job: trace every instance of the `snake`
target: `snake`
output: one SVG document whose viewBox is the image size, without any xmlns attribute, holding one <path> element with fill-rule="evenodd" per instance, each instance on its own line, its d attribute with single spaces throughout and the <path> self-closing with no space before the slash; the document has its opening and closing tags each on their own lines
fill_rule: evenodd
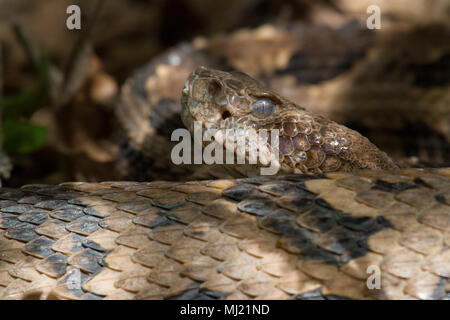
<svg viewBox="0 0 450 320">
<path fill-rule="evenodd" d="M 222 166 L 206 165 L 173 165 L 170 158 L 171 151 L 176 143 L 170 140 L 172 132 L 178 128 L 182 128 L 180 94 L 190 73 L 200 65 L 225 71 L 239 70 L 258 80 L 265 87 L 314 113 L 357 130 L 386 152 L 401 167 L 450 167 L 450 132 L 448 74 L 449 42 L 441 40 L 450 37 L 446 28 L 431 27 L 387 30 L 375 33 L 353 23 L 336 30 L 322 26 L 297 23 L 287 29 L 266 25 L 253 29 L 243 29 L 231 34 L 208 39 L 198 38 L 189 43 L 182 43 L 151 60 L 148 64 L 141 67 L 125 82 L 116 111 L 123 132 L 118 163 L 126 179 L 135 181 L 166 180 L 173 181 L 233 177 L 223 172 Z"/>
<path fill-rule="evenodd" d="M 193 135 L 196 121 L 204 129 L 224 130 L 247 128 L 279 131 L 278 175 L 257 175 L 264 163 L 212 165 L 208 174 L 203 171 L 206 166 L 181 166 L 177 174 L 191 172 L 203 177 L 195 180 L 155 181 L 66 182 L 58 185 L 29 184 L 18 188 L 0 188 L 0 299 L 66 299 L 83 300 L 108 299 L 359 299 L 448 299 L 450 294 L 450 168 L 403 168 L 361 134 L 298 105 L 243 72 L 218 70 L 205 66 L 190 69 L 183 79 L 184 88 L 175 90 L 181 104 L 166 99 L 145 118 L 139 113 L 149 105 L 140 98 L 145 94 L 143 87 L 162 90 L 152 76 L 156 73 L 170 78 L 180 76 L 161 67 L 161 59 L 140 70 L 124 85 L 118 113 L 124 115 L 125 128 L 131 129 L 130 119 L 153 123 L 177 117 Z M 134 129 L 132 138 L 150 146 L 162 145 L 163 138 L 156 135 L 167 123 L 160 126 L 148 126 L 144 132 Z M 154 168 L 158 168 L 157 157 L 166 162 L 168 149 L 155 149 Z M 165 57 L 172 67 L 179 68 L 179 56 L 169 52 Z M 124 108 L 124 101 L 135 104 L 135 108 Z M 269 150 L 275 146 L 268 141 L 263 141 Z M 176 169 L 167 168 L 168 173 L 177 175 Z M 182 52 L 192 53 L 191 48 L 183 47 Z"/>
</svg>

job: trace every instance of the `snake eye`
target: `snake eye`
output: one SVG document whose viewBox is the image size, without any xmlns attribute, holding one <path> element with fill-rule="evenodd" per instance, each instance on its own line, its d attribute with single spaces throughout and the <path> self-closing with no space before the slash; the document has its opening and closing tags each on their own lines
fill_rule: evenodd
<svg viewBox="0 0 450 320">
<path fill-rule="evenodd" d="M 271 100 L 267 99 L 262 99 L 253 103 L 251 109 L 252 115 L 258 118 L 263 119 L 261 118 L 266 118 L 271 115 L 272 115 L 275 110 L 275 105 Z"/>
</svg>

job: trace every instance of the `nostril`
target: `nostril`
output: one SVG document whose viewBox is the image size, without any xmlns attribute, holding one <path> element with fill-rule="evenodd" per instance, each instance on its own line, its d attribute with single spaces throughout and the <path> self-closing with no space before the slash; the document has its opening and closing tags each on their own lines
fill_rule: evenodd
<svg viewBox="0 0 450 320">
<path fill-rule="evenodd" d="M 224 120 L 230 117 L 231 115 L 231 113 L 227 110 L 225 110 L 222 114 L 222 119 Z"/>
</svg>

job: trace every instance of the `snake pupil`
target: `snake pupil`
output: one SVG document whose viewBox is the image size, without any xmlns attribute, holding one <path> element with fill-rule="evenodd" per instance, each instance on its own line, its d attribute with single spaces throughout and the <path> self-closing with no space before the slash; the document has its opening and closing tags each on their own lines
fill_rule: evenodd
<svg viewBox="0 0 450 320">
<path fill-rule="evenodd" d="M 273 114 L 273 113 L 275 109 L 275 105 L 271 100 L 267 99 L 262 99 L 254 102 L 251 109 L 253 116 L 254 116 L 261 119 L 261 118 L 265 118 Z"/>
</svg>

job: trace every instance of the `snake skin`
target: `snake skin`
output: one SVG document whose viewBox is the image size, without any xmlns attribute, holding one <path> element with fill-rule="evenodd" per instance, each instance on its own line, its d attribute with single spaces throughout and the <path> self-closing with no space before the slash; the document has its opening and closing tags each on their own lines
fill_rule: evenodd
<svg viewBox="0 0 450 320">
<path fill-rule="evenodd" d="M 61 299 L 218 299 L 330 299 L 341 298 L 364 299 L 441 299 L 449 297 L 450 255 L 450 169 L 419 170 L 411 169 L 399 171 L 368 170 L 355 173 L 331 173 L 317 176 L 302 175 L 188 182 L 148 182 L 64 183 L 56 186 L 28 185 L 18 189 L 0 189 L 0 299 L 56 298 Z M 370 264 L 381 269 L 381 288 L 369 290 L 366 284 Z"/>
<path fill-rule="evenodd" d="M 309 172 L 316 175 L 293 174 L 271 177 L 203 180 L 187 182 L 140 182 L 64 183 L 56 186 L 28 185 L 18 189 L 0 188 L 0 299 L 345 299 L 450 299 L 450 168 L 432 169 L 399 169 L 387 156 L 359 134 L 335 123 L 309 113 L 271 91 L 264 90 L 242 75 L 232 75 L 243 81 L 236 87 L 252 88 L 281 104 L 290 106 L 274 126 L 281 130 L 283 173 L 295 167 L 294 173 Z M 169 167 L 167 157 L 167 133 L 180 126 L 179 86 L 196 66 L 209 64 L 200 40 L 195 47 L 182 46 L 142 69 L 124 85 L 118 113 L 132 144 L 150 152 L 153 157 L 148 165 L 139 161 L 144 170 L 153 168 L 147 176 L 188 176 L 189 168 Z M 254 52 L 242 55 L 249 39 L 241 34 L 230 41 L 235 55 L 218 45 L 217 52 L 224 52 L 230 66 L 268 75 L 289 65 L 297 58 L 290 33 L 279 33 L 268 42 L 265 28 L 255 47 L 266 54 L 255 59 Z M 232 85 L 224 85 L 230 73 L 223 73 L 223 78 L 207 75 L 207 70 L 194 73 L 197 91 L 190 87 L 183 98 L 185 109 L 183 119 L 189 125 L 188 115 L 205 123 L 205 119 L 191 110 L 193 97 L 200 103 L 208 103 L 209 84 L 213 78 L 224 88 L 232 89 Z M 444 90 L 438 89 L 435 100 L 442 113 L 434 112 L 441 121 L 440 130 L 446 133 L 448 113 L 441 102 Z M 373 268 L 381 270 L 381 288 L 369 289 L 368 282 Z M 307 154 L 305 163 L 292 163 L 292 157 L 300 151 Z M 338 151 L 330 147 L 327 138 L 340 138 Z M 383 169 L 352 172 L 327 172 L 335 170 L 351 170 L 364 168 Z M 247 108 L 254 100 L 245 92 L 246 104 Z M 231 116 L 244 117 L 234 109 L 228 109 Z M 211 176 L 194 169 L 200 178 Z M 421 94 L 415 94 L 413 100 L 423 101 Z"/>
</svg>

